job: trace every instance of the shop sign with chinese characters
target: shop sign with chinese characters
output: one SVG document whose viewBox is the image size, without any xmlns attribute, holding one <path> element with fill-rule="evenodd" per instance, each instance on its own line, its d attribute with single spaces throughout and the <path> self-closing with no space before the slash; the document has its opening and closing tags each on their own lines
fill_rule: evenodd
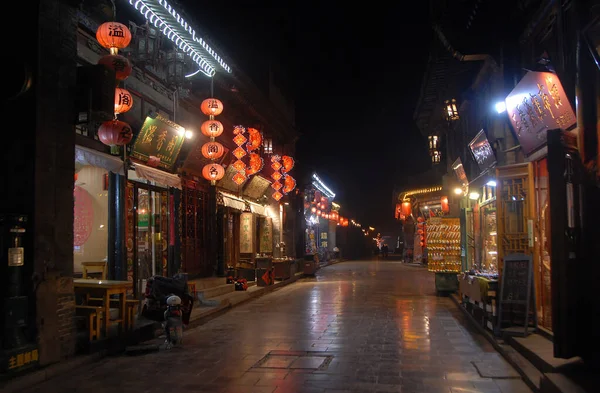
<svg viewBox="0 0 600 393">
<path fill-rule="evenodd" d="M 254 228 L 253 213 L 242 213 L 240 216 L 240 253 L 253 253 L 254 251 L 253 243 L 254 235 Z"/>
<path fill-rule="evenodd" d="M 17 372 L 24 369 L 36 366 L 39 364 L 39 353 L 37 348 L 33 346 L 26 346 L 28 347 L 21 348 L 14 350 L 9 350 L 5 353 L 6 359 L 2 369 L 12 373 Z"/>
<path fill-rule="evenodd" d="M 571 130 L 576 124 L 576 116 L 567 97 L 558 77 L 554 74 L 549 72 L 537 72 L 529 71 L 505 99 L 506 108 L 509 118 L 518 138 L 520 144 L 525 155 L 529 155 L 546 144 L 546 131 L 552 129 Z"/>
<path fill-rule="evenodd" d="M 157 167 L 164 170 L 172 171 L 179 154 L 185 138 L 182 127 L 159 115 L 155 119 L 147 117 L 132 147 L 132 151 L 131 156 L 144 162 L 148 162 L 153 156 L 159 159 Z"/>
</svg>

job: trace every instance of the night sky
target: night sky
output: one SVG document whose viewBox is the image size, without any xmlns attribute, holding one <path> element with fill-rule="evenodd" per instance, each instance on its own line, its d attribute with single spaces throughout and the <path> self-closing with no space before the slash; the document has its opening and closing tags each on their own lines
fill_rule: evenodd
<svg viewBox="0 0 600 393">
<path fill-rule="evenodd" d="M 413 121 L 413 113 L 418 97 L 432 34 L 428 23 L 427 2 L 410 5 L 406 2 L 376 2 L 338 3 L 344 6 L 324 8 L 322 4 L 298 3 L 292 8 L 287 4 L 259 7 L 262 2 L 197 2 L 188 0 L 180 2 L 202 29 L 226 52 L 227 57 L 257 80 L 265 76 L 270 58 L 278 62 L 289 74 L 295 98 L 297 128 L 302 135 L 297 145 L 297 165 L 313 168 L 333 191 L 344 212 L 364 225 L 374 226 L 384 233 L 394 228 L 392 193 L 394 186 L 409 187 L 405 178 L 431 168 L 425 141 Z"/>
</svg>

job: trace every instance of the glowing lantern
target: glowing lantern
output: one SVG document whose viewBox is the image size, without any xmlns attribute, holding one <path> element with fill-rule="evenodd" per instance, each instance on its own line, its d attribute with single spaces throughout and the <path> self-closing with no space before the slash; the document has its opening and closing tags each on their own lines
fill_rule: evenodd
<svg viewBox="0 0 600 393">
<path fill-rule="evenodd" d="M 238 186 L 245 182 L 247 178 L 246 177 L 245 175 L 240 172 L 237 172 L 233 177 L 232 179 Z"/>
<path fill-rule="evenodd" d="M 289 194 L 296 186 L 296 181 L 292 176 L 288 175 L 287 175 L 284 180 L 284 184 L 283 193 L 285 194 Z"/>
<path fill-rule="evenodd" d="M 133 134 L 131 127 L 125 122 L 117 120 L 110 120 L 102 123 L 98 130 L 98 137 L 102 143 L 111 147 L 111 154 L 119 154 L 119 146 L 125 145 L 131 141 Z"/>
<path fill-rule="evenodd" d="M 441 208 L 442 212 L 446 214 L 449 213 L 450 209 L 449 206 L 449 202 L 448 197 L 444 196 L 441 199 Z"/>
<path fill-rule="evenodd" d="M 126 79 L 130 75 L 132 71 L 132 67 L 128 59 L 122 56 L 114 54 L 116 55 L 108 55 L 101 57 L 98 61 L 98 63 L 115 72 L 115 76 L 118 81 L 122 81 Z"/>
<path fill-rule="evenodd" d="M 278 181 L 276 181 L 270 186 L 274 189 L 278 191 L 284 186 Z"/>
<path fill-rule="evenodd" d="M 214 139 L 222 134 L 224 129 L 223 125 L 220 121 L 214 120 L 209 120 L 204 122 L 203 122 L 201 126 L 201 132 L 206 136 Z"/>
<path fill-rule="evenodd" d="M 258 173 L 262 169 L 264 165 L 264 161 L 262 157 L 255 153 L 251 153 L 249 156 L 249 164 L 246 170 L 246 175 L 250 176 L 251 175 Z"/>
<path fill-rule="evenodd" d="M 220 115 L 223 111 L 223 105 L 221 101 L 217 99 L 213 98 L 206 98 L 201 104 L 200 108 L 203 114 L 210 116 L 215 116 Z"/>
<path fill-rule="evenodd" d="M 220 165 L 216 163 L 212 163 L 204 166 L 203 171 L 202 169 L 202 174 L 205 179 L 210 181 L 212 185 L 215 185 L 218 180 L 222 179 L 225 173 L 224 168 Z"/>
<path fill-rule="evenodd" d="M 295 164 L 295 162 L 293 158 L 289 156 L 283 156 L 282 159 L 283 167 L 281 171 L 284 173 L 291 171 Z"/>
<path fill-rule="evenodd" d="M 212 160 L 216 160 L 222 157 L 224 153 L 224 147 L 221 143 L 211 141 L 211 142 L 206 143 L 202 146 L 201 151 L 202 155 L 206 158 Z"/>
<path fill-rule="evenodd" d="M 258 130 L 254 128 L 249 128 L 247 129 L 249 136 L 249 142 L 246 146 L 247 151 L 250 152 L 260 148 L 260 147 L 262 143 L 262 136 Z"/>
<path fill-rule="evenodd" d="M 412 213 L 412 205 L 410 201 L 404 201 L 401 206 L 401 213 L 405 216 L 407 217 L 411 215 Z"/>
<path fill-rule="evenodd" d="M 317 212 L 317 211 L 316 207 L 312 207 L 311 210 L 311 211 L 313 214 Z"/>
<path fill-rule="evenodd" d="M 114 110 L 115 114 L 119 114 L 124 113 L 130 110 L 133 105 L 133 99 L 131 93 L 125 89 L 116 87 L 115 92 L 115 108 Z"/>
<path fill-rule="evenodd" d="M 118 50 L 128 46 L 132 38 L 131 33 L 127 27 L 127 26 L 117 22 L 106 22 L 99 26 L 96 32 L 96 39 L 101 46 L 110 50 L 111 54 L 117 54 Z"/>
<path fill-rule="evenodd" d="M 246 165 L 243 161 L 239 160 L 236 160 L 233 165 L 232 165 L 234 169 L 239 172 L 244 171 L 246 167 Z"/>
<path fill-rule="evenodd" d="M 276 191 L 276 192 L 272 194 L 272 197 L 277 201 L 278 201 L 283 197 L 283 193 L 282 195 L 279 191 Z"/>
</svg>

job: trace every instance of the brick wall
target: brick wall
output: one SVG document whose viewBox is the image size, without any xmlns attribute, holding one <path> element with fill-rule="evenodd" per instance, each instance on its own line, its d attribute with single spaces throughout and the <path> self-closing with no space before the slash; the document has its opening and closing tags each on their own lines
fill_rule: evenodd
<svg viewBox="0 0 600 393">
<path fill-rule="evenodd" d="M 75 10 L 65 1 L 41 0 L 40 4 L 38 76 L 36 87 L 36 104 L 37 122 L 36 126 L 34 226 L 35 246 L 35 272 L 41 281 L 37 293 L 38 338 L 40 347 L 40 361 L 44 364 L 55 362 L 73 355 L 75 347 L 73 283 L 73 187 L 75 135 L 74 128 L 74 95 L 76 80 L 76 25 Z"/>
</svg>

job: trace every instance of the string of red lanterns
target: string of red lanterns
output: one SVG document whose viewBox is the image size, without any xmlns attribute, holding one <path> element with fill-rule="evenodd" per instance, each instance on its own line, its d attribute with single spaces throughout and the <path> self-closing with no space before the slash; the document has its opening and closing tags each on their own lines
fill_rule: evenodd
<svg viewBox="0 0 600 393">
<path fill-rule="evenodd" d="M 210 141 L 204 144 L 201 149 L 202 156 L 212 161 L 203 167 L 202 174 L 205 179 L 211 182 L 211 185 L 215 186 L 217 181 L 222 179 L 225 173 L 224 167 L 215 161 L 219 159 L 224 155 L 224 146 L 214 139 L 223 133 L 223 126 L 221 122 L 214 119 L 214 117 L 220 115 L 224 109 L 221 101 L 215 98 L 207 98 L 201 103 L 200 108 L 203 114 L 207 115 L 210 118 L 201 125 L 201 132 L 206 136 L 210 138 Z"/>
<path fill-rule="evenodd" d="M 117 22 L 107 22 L 100 25 L 96 32 L 96 38 L 99 44 L 110 51 L 110 55 L 104 56 L 98 61 L 98 63 L 115 72 L 117 83 L 124 81 L 130 74 L 132 69 L 128 59 L 122 56 L 118 55 L 118 50 L 127 47 L 131 40 L 131 33 L 125 25 Z M 113 120 L 103 122 L 100 126 L 97 133 L 100 141 L 111 148 L 111 153 L 116 155 L 120 153 L 120 147 L 128 144 L 133 139 L 133 132 L 128 123 L 117 120 L 117 115 L 125 113 L 131 109 L 133 105 L 133 97 L 129 91 L 116 85 L 115 89 L 114 106 L 114 116 Z"/>
<path fill-rule="evenodd" d="M 271 196 L 278 202 L 284 195 L 279 191 L 283 186 L 279 181 L 283 176 L 280 171 L 283 166 L 281 162 L 281 156 L 277 155 L 273 155 L 271 158 L 271 162 L 272 162 L 271 166 L 274 172 L 270 175 L 275 182 L 270 186 L 276 191 Z"/>
<path fill-rule="evenodd" d="M 247 179 L 246 172 L 246 165 L 241 159 L 248 154 L 246 152 L 242 146 L 248 139 L 244 135 L 246 131 L 245 127 L 239 125 L 234 127 L 233 133 L 234 137 L 233 140 L 238 147 L 233 151 L 233 155 L 238 159 L 233 163 L 233 168 L 237 171 L 233 176 L 232 180 L 239 186 L 244 183 Z"/>
</svg>

